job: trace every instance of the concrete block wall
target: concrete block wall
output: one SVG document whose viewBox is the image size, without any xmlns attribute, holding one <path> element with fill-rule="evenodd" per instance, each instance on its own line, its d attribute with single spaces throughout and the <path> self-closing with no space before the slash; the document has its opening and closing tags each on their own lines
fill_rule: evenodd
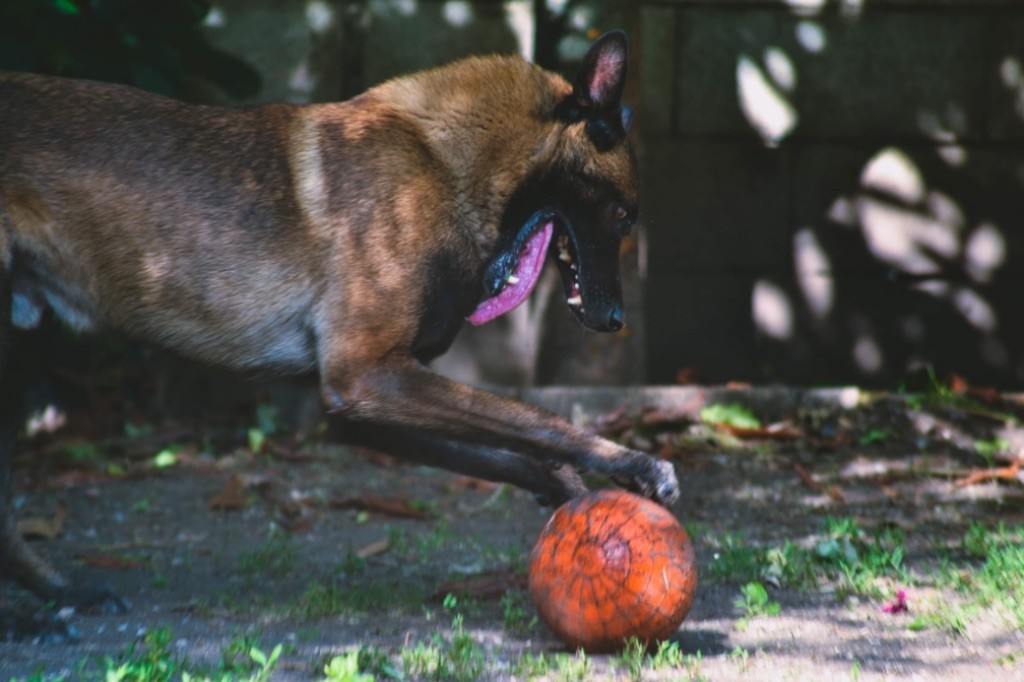
<svg viewBox="0 0 1024 682">
<path fill-rule="evenodd" d="M 709 381 L 896 384 L 909 369 L 929 362 L 941 372 L 958 372 L 971 380 L 1015 389 L 1024 385 L 1024 326 L 1020 312 L 1024 265 L 1024 3 L 1014 0 L 665 0 L 640 3 L 639 37 L 643 106 L 640 117 L 644 187 L 643 219 L 649 245 L 645 301 L 649 381 L 670 383 L 681 368 L 694 368 Z"/>
<path fill-rule="evenodd" d="M 627 97 L 639 107 L 643 179 L 643 288 L 629 286 L 632 335 L 612 338 L 585 333 L 568 323 L 557 297 L 499 322 L 500 328 L 467 330 L 443 370 L 466 380 L 507 383 L 672 382 L 680 369 L 694 368 L 708 381 L 896 384 L 908 369 L 925 363 L 1006 388 L 1024 387 L 1024 325 L 1017 314 L 1024 235 L 1024 0 L 594 0 L 569 4 L 573 11 L 588 9 L 592 28 L 627 27 L 635 45 L 634 74 Z M 530 50 L 530 0 L 216 0 L 211 35 L 224 47 L 256 63 L 266 78 L 259 100 L 322 101 L 344 98 L 391 76 L 472 54 Z M 638 282 L 636 253 L 628 261 L 630 282 Z"/>
</svg>

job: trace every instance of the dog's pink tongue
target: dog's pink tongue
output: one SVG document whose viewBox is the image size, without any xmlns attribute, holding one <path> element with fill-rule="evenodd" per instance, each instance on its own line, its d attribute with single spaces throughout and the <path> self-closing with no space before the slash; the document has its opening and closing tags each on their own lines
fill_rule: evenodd
<svg viewBox="0 0 1024 682">
<path fill-rule="evenodd" d="M 520 305 L 530 294 L 536 285 L 543 268 L 545 256 L 553 234 L 553 223 L 549 222 L 528 240 L 520 254 L 514 275 L 518 280 L 515 284 L 507 283 L 498 294 L 483 301 L 467 319 L 471 324 L 480 325 L 496 318 Z"/>
</svg>

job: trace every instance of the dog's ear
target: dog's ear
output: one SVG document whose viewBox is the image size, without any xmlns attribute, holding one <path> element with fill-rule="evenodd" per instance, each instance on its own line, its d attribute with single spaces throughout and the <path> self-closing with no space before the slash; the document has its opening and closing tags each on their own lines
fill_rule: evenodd
<svg viewBox="0 0 1024 682">
<path fill-rule="evenodd" d="M 617 109 L 620 105 L 625 80 L 628 57 L 628 42 L 626 34 L 619 29 L 605 34 L 596 40 L 589 49 L 582 63 L 574 84 L 574 97 L 583 108 L 595 110 L 602 113 Z"/>
</svg>

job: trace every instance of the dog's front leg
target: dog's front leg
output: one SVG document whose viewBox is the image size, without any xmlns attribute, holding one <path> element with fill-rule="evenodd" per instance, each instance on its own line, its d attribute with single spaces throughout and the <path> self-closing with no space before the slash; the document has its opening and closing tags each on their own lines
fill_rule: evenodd
<svg viewBox="0 0 1024 682">
<path fill-rule="evenodd" d="M 441 440 L 520 453 L 546 465 L 568 465 L 576 469 L 589 469 L 606 475 L 630 489 L 670 506 L 679 496 L 678 484 L 672 465 L 576 428 L 554 413 L 522 402 L 471 388 L 430 372 L 412 359 L 391 357 L 361 370 L 326 374 L 323 391 L 328 408 L 340 414 L 345 420 L 371 427 L 420 432 Z M 439 466 L 449 466 L 442 460 Z"/>
<path fill-rule="evenodd" d="M 540 461 L 511 451 L 444 439 L 407 429 L 395 428 L 381 428 L 373 423 L 357 420 L 345 420 L 342 425 L 342 439 L 351 444 L 369 447 L 403 459 L 496 482 L 510 483 L 533 493 L 540 505 L 557 506 L 588 490 L 576 471 L 567 465 L 549 466 Z"/>
</svg>

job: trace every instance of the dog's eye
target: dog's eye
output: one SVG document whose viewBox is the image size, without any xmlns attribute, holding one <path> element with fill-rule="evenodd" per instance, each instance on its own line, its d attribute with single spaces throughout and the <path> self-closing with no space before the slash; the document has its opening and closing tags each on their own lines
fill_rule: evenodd
<svg viewBox="0 0 1024 682">
<path fill-rule="evenodd" d="M 631 233 L 632 228 L 636 221 L 636 215 L 633 213 L 622 204 L 617 204 L 615 208 L 614 215 L 620 236 L 625 236 Z"/>
</svg>

